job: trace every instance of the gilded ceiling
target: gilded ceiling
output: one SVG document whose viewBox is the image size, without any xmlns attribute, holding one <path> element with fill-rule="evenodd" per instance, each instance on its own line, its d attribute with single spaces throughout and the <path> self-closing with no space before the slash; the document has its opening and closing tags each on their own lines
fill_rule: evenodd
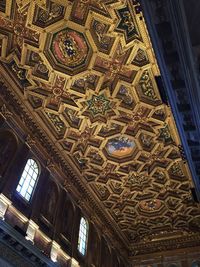
<svg viewBox="0 0 200 267">
<path fill-rule="evenodd" d="M 190 237 L 200 230 L 200 218 L 198 206 L 194 203 L 189 189 L 193 186 L 187 166 L 182 157 L 180 149 L 180 142 L 170 108 L 162 102 L 155 78 L 159 72 L 141 11 L 137 0 L 82 0 L 66 1 L 22 0 L 10 1 L 2 0 L 0 4 L 0 52 L 2 73 L 6 76 L 10 75 L 17 85 L 12 90 L 20 98 L 32 117 L 39 123 L 40 127 L 66 160 L 90 193 L 94 200 L 103 210 L 114 228 L 118 230 L 118 234 L 134 255 L 158 250 L 157 241 L 164 241 L 169 238 Z"/>
</svg>

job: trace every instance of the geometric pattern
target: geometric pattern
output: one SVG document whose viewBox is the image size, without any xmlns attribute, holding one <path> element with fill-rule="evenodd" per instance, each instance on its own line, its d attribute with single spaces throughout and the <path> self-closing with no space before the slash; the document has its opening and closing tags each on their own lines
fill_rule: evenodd
<svg viewBox="0 0 200 267">
<path fill-rule="evenodd" d="M 129 7 L 129 2 L 126 3 L 128 4 L 124 7 L 116 10 L 119 20 L 118 24 L 116 28 L 116 31 L 122 32 L 124 35 L 126 42 L 127 43 L 137 38 L 139 39 L 139 33 L 137 29 L 137 25 L 135 21 L 133 10 Z"/>
<path fill-rule="evenodd" d="M 26 5 L 13 0 L 0 5 L 0 57 L 2 74 L 11 77 L 13 94 L 20 98 L 22 106 L 28 110 L 32 119 L 36 120 L 46 137 L 53 143 L 59 154 L 68 164 L 82 183 L 94 202 L 102 211 L 125 248 L 131 253 L 143 254 L 157 251 L 158 246 L 170 250 L 171 244 L 166 242 L 166 238 L 171 238 L 176 246 L 185 246 L 181 238 L 190 239 L 200 231 L 199 208 L 193 201 L 190 189 L 193 185 L 187 163 L 182 158 L 180 151 L 180 141 L 171 110 L 161 99 L 155 77 L 160 75 L 143 18 L 141 13 L 137 14 L 138 1 L 127 0 L 77 1 L 34 1 L 25 1 Z"/>
</svg>

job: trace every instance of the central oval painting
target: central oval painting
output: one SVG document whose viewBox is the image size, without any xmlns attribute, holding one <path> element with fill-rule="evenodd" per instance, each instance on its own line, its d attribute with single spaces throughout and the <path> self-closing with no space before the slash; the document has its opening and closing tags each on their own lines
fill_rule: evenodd
<svg viewBox="0 0 200 267">
<path fill-rule="evenodd" d="M 135 142 L 131 139 L 127 137 L 120 137 L 122 136 L 114 138 L 110 140 L 109 140 L 106 146 L 106 149 L 109 154 L 114 157 L 121 158 L 129 156 L 133 151 L 135 146 Z"/>
</svg>

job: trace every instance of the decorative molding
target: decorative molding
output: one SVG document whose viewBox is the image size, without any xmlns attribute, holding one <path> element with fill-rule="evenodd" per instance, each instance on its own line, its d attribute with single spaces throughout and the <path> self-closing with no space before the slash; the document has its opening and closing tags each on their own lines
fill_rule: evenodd
<svg viewBox="0 0 200 267">
<path fill-rule="evenodd" d="M 5 196 L 1 193 L 0 196 L 0 219 L 4 220 L 4 216 L 8 208 L 11 204 L 12 202 Z"/>
<path fill-rule="evenodd" d="M 57 258 L 59 253 L 60 247 L 60 245 L 54 241 L 52 241 L 51 252 L 50 253 L 51 259 L 53 262 L 57 262 Z"/>
<path fill-rule="evenodd" d="M 26 234 L 26 239 L 29 240 L 34 244 L 34 239 L 36 231 L 40 228 L 39 227 L 34 221 L 30 220 L 29 219 L 27 230 L 26 232 L 27 236 Z"/>
</svg>

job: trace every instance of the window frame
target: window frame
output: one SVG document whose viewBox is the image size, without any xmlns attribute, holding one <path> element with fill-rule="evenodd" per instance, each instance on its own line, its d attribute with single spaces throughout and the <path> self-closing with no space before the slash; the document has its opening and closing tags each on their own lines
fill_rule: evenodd
<svg viewBox="0 0 200 267">
<path fill-rule="evenodd" d="M 77 249 L 79 253 L 82 257 L 85 257 L 87 254 L 88 243 L 89 229 L 89 223 L 87 219 L 83 216 L 81 216 L 79 224 L 78 240 L 78 242 Z M 81 241 L 80 241 L 81 239 L 83 243 L 83 237 L 81 235 L 81 226 L 84 227 L 81 225 L 82 219 L 84 220 L 86 227 L 84 246 L 85 246 L 84 250 L 84 254 L 82 253 L 83 247 L 82 245 L 80 248 Z"/>
<path fill-rule="evenodd" d="M 33 157 L 28 157 L 26 160 L 26 162 L 20 175 L 20 177 L 18 181 L 17 185 L 15 189 L 15 193 L 17 196 L 18 197 L 22 200 L 27 204 L 30 204 L 32 201 L 35 191 L 36 187 L 37 187 L 38 181 L 40 177 L 41 173 L 41 166 L 38 160 Z M 26 197 L 22 195 L 17 189 L 17 187 L 18 187 L 24 171 L 27 164 L 29 160 L 33 160 L 36 164 L 38 168 L 38 173 L 36 178 L 35 181 L 32 191 L 30 195 L 30 199 L 29 200 L 25 198 Z M 26 192 L 27 192 L 28 188 L 27 188 Z M 32 181 L 32 176 L 31 179 Z M 26 193 L 24 194 L 26 195 Z M 30 186 L 30 183 L 29 184 Z"/>
</svg>

